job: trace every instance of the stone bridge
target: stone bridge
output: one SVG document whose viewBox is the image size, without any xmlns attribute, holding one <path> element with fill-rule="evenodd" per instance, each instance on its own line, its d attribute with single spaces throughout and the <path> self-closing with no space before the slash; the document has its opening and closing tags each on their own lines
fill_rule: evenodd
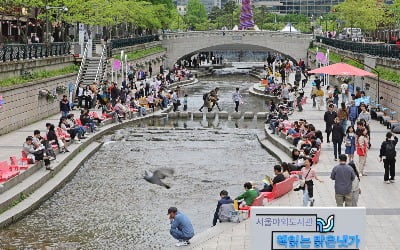
<svg viewBox="0 0 400 250">
<path fill-rule="evenodd" d="M 162 46 L 167 49 L 167 60 L 166 58 L 167 67 L 171 67 L 179 60 L 188 55 L 192 55 L 201 51 L 205 51 L 238 49 L 252 51 L 270 51 L 277 52 L 290 57 L 297 61 L 301 58 L 305 59 L 307 55 L 307 49 L 312 39 L 312 35 L 299 33 L 294 33 L 271 31 L 205 31 L 193 32 L 166 33 L 161 36 L 162 42 Z"/>
<path fill-rule="evenodd" d="M 210 119 L 214 119 L 223 120 L 221 119 L 230 120 L 242 119 L 247 120 L 258 119 L 265 120 L 267 116 L 267 112 L 260 112 L 256 113 L 252 112 L 236 112 L 228 113 L 227 111 L 211 112 L 205 112 L 207 113 L 202 112 L 194 111 L 196 112 L 186 111 L 188 112 L 183 111 L 180 111 L 176 112 L 172 112 L 156 115 L 156 117 L 168 117 L 168 119 L 184 119 L 193 120 L 200 119 L 198 120 Z"/>
</svg>

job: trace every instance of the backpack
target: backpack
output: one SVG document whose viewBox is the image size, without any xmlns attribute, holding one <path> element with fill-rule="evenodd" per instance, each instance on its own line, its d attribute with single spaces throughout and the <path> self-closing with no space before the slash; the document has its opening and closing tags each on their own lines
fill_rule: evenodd
<svg viewBox="0 0 400 250">
<path fill-rule="evenodd" d="M 222 204 L 219 210 L 218 217 L 221 223 L 222 222 L 227 222 L 231 221 L 232 213 L 234 211 L 235 211 L 233 203 L 229 203 L 231 204 Z"/>
<path fill-rule="evenodd" d="M 205 93 L 204 95 L 203 93 L 203 100 L 204 102 L 207 98 L 209 93 Z"/>
<path fill-rule="evenodd" d="M 394 159 L 396 155 L 396 152 L 394 143 L 391 141 L 386 141 L 385 150 L 385 155 L 387 159 Z"/>
</svg>

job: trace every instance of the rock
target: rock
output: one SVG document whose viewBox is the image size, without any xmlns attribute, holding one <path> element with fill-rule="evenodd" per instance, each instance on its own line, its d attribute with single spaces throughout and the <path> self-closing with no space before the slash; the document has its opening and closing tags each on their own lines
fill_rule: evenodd
<svg viewBox="0 0 400 250">
<path fill-rule="evenodd" d="M 253 119 L 254 117 L 254 113 L 252 112 L 245 112 L 244 115 L 244 119 Z"/>
<path fill-rule="evenodd" d="M 212 112 L 207 112 L 206 114 L 206 118 L 209 119 L 214 119 L 216 115 L 216 113 Z"/>
<path fill-rule="evenodd" d="M 258 119 L 262 118 L 266 118 L 267 117 L 267 113 L 265 112 L 259 112 L 256 114 Z"/>
<path fill-rule="evenodd" d="M 218 114 L 218 118 L 221 119 L 228 119 L 229 115 L 227 111 L 220 111 Z"/>
<path fill-rule="evenodd" d="M 203 117 L 203 113 L 201 112 L 194 112 L 193 115 L 194 120 L 195 118 L 200 119 L 204 118 Z"/>
<path fill-rule="evenodd" d="M 241 112 L 235 112 L 231 114 L 231 118 L 234 119 L 240 119 L 241 117 Z"/>
</svg>

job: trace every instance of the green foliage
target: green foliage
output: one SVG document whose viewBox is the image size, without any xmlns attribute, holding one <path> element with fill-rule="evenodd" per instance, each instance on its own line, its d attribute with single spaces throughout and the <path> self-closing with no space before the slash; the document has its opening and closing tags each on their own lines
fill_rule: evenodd
<svg viewBox="0 0 400 250">
<path fill-rule="evenodd" d="M 208 29 L 207 14 L 206 10 L 203 4 L 198 0 L 189 0 L 187 4 L 187 12 L 185 18 L 187 23 L 192 29 L 199 30 L 204 30 Z"/>
<path fill-rule="evenodd" d="M 388 69 L 381 66 L 379 66 L 376 68 L 379 73 L 380 73 L 380 78 L 399 84 L 400 84 L 400 75 L 397 71 Z"/>
<path fill-rule="evenodd" d="M 127 53 L 127 59 L 130 60 L 134 60 L 142 58 L 147 56 L 153 54 L 165 51 L 165 49 L 160 46 L 156 46 L 158 47 L 153 47 L 148 49 L 138 50 L 133 52 Z M 113 57 L 119 60 L 120 58 L 119 54 Z"/>
<path fill-rule="evenodd" d="M 31 74 L 29 74 L 29 76 L 25 75 L 17 77 L 13 77 L 0 80 L 0 87 L 2 87 L 14 85 L 21 84 L 37 80 L 53 77 L 57 76 L 66 75 L 72 73 L 78 72 L 79 68 L 80 67 L 76 65 L 72 65 L 61 69 L 48 71 L 47 70 L 39 71 L 35 71 Z"/>
</svg>

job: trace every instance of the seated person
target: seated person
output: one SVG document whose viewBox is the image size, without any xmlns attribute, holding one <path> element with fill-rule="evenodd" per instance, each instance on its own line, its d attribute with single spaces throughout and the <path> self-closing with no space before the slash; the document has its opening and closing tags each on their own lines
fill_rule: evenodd
<svg viewBox="0 0 400 250">
<path fill-rule="evenodd" d="M 251 206 L 254 201 L 257 197 L 258 196 L 256 190 L 254 190 L 251 183 L 249 182 L 245 182 L 244 185 L 245 192 L 242 194 L 235 198 L 235 200 L 240 201 L 240 203 L 239 207 Z"/>
<path fill-rule="evenodd" d="M 108 117 L 112 117 L 114 120 L 115 123 L 118 119 L 119 122 L 122 122 L 121 116 L 120 118 L 117 113 L 113 108 L 111 103 L 109 103 L 111 102 L 107 103 L 105 107 L 103 109 L 103 114 L 104 114 Z"/>
<path fill-rule="evenodd" d="M 55 127 L 53 124 L 47 123 L 46 122 L 46 127 L 48 131 L 46 135 L 47 139 L 48 140 L 50 144 L 55 145 L 53 144 L 57 145 L 61 153 L 69 152 L 68 148 L 67 147 L 67 142 L 65 138 L 57 135 L 55 131 Z"/>
<path fill-rule="evenodd" d="M 36 147 L 33 144 L 33 138 L 32 136 L 28 136 L 26 139 L 26 141 L 23 145 L 23 150 L 27 156 L 27 158 L 31 159 L 31 161 L 29 163 L 33 164 L 36 160 L 39 161 L 44 160 L 46 169 L 49 170 L 53 170 L 50 166 L 50 162 L 49 158 L 44 156 L 44 149 L 45 149 L 43 145 Z"/>
<path fill-rule="evenodd" d="M 234 211 L 233 200 L 228 196 L 228 192 L 225 190 L 221 190 L 220 195 L 221 199 L 218 201 L 213 220 L 213 226 L 215 226 L 216 225 L 218 220 L 221 222 L 228 222 L 230 219 L 230 211 Z"/>
<path fill-rule="evenodd" d="M 168 210 L 169 220 L 170 218 L 171 224 L 170 233 L 175 239 L 179 241 L 176 245 L 177 246 L 185 246 L 190 244 L 189 240 L 194 237 L 194 230 L 190 220 L 189 219 L 186 215 L 181 212 L 178 211 L 176 207 L 170 207 Z"/>
<path fill-rule="evenodd" d="M 292 162 L 290 163 L 288 163 L 288 165 L 291 171 L 296 171 L 301 170 L 304 164 L 304 160 L 301 156 L 301 152 L 296 148 L 292 150 Z"/>
<path fill-rule="evenodd" d="M 87 111 L 85 110 L 81 110 L 81 113 L 80 118 L 81 122 L 84 126 L 88 126 L 90 128 L 90 132 L 93 133 L 95 130 L 95 126 L 94 121 L 90 118 L 89 114 L 87 109 Z"/>
<path fill-rule="evenodd" d="M 289 166 L 288 163 L 284 162 L 282 162 L 282 173 L 286 180 L 287 179 L 290 177 L 290 173 L 291 171 Z"/>
<path fill-rule="evenodd" d="M 51 146 L 49 142 L 42 137 L 41 138 L 40 131 L 38 130 L 34 130 L 33 144 L 35 147 L 36 148 L 40 148 L 38 147 L 44 146 L 44 151 L 47 156 L 50 156 L 50 160 L 54 160 L 56 159 L 56 155 Z"/>
<path fill-rule="evenodd" d="M 63 117 L 60 118 L 59 126 L 64 132 L 69 134 L 73 141 L 78 134 L 78 143 L 80 143 L 80 139 L 82 135 L 81 132 L 81 130 L 77 128 L 71 128 L 67 121 L 67 118 Z"/>
<path fill-rule="evenodd" d="M 126 116 L 126 112 L 127 114 L 128 109 L 122 104 L 120 99 L 117 99 L 117 103 L 115 104 L 114 109 L 117 113 L 119 115 L 125 118 Z"/>
<path fill-rule="evenodd" d="M 78 138 L 81 139 L 87 139 L 84 136 L 86 132 L 86 128 L 83 126 L 78 125 L 74 117 L 74 114 L 69 114 L 67 117 L 67 124 L 68 124 L 70 128 L 77 129 L 75 130 L 79 131 L 78 133 Z"/>
<path fill-rule="evenodd" d="M 273 179 L 271 183 L 270 178 L 266 178 L 267 182 L 264 182 L 264 188 L 259 192 L 271 192 L 273 189 L 273 185 L 283 181 L 285 180 L 284 174 L 283 176 L 282 172 L 282 167 L 279 165 L 275 165 L 274 168 L 275 177 Z"/>
</svg>

